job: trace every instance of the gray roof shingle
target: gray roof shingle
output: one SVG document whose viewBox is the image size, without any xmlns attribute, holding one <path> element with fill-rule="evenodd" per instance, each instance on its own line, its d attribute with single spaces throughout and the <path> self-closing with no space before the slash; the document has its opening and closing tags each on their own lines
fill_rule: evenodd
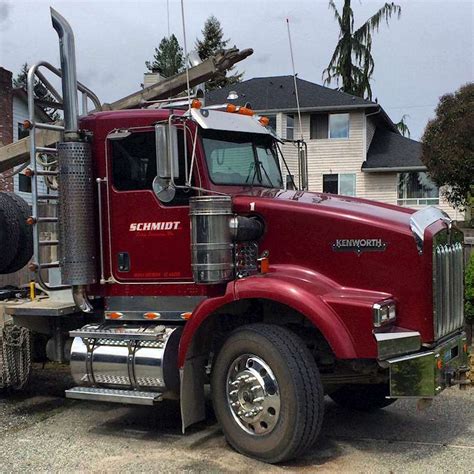
<svg viewBox="0 0 474 474">
<path fill-rule="evenodd" d="M 249 102 L 254 110 L 261 111 L 283 111 L 296 110 L 296 100 L 293 75 L 265 77 L 254 78 L 235 84 L 225 88 L 212 91 L 206 93 L 206 105 L 213 105 L 229 102 L 227 98 L 230 91 L 236 91 L 239 97 L 235 103 L 242 104 Z M 376 103 L 298 78 L 297 84 L 301 109 L 351 107 L 377 107 Z"/>
<path fill-rule="evenodd" d="M 362 166 L 362 170 L 367 172 L 379 170 L 391 171 L 409 169 L 418 170 L 422 170 L 426 169 L 421 160 L 422 146 L 420 142 L 404 137 L 401 135 L 382 128 L 377 128 L 367 154 L 367 159 Z"/>
</svg>

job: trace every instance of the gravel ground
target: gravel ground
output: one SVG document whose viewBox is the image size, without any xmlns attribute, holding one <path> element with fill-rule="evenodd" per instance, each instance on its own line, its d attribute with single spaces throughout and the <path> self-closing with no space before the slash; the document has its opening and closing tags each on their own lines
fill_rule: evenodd
<svg viewBox="0 0 474 474">
<path fill-rule="evenodd" d="M 326 415 L 321 436 L 315 448 L 298 461 L 276 466 L 269 466 L 238 454 L 228 447 L 209 409 L 209 420 L 192 428 L 186 436 L 180 434 L 179 410 L 177 403 L 165 401 L 153 408 L 66 400 L 62 392 L 73 384 L 66 367 L 50 364 L 36 367 L 29 388 L 26 392 L 0 395 L 0 472 L 74 471 L 173 472 L 177 471 L 200 472 L 274 472 L 278 471 L 301 472 L 401 473 L 412 472 L 474 472 L 474 388 L 466 391 L 451 389 L 440 395 L 429 409 L 419 412 L 415 402 L 404 400 L 374 414 L 361 414 L 343 410 L 326 398 Z"/>
</svg>

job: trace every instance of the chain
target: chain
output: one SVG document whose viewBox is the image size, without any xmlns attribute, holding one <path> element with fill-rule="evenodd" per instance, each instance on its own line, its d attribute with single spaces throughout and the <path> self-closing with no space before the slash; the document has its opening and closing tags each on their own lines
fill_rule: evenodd
<svg viewBox="0 0 474 474">
<path fill-rule="evenodd" d="M 31 370 L 31 334 L 28 329 L 13 325 L 7 325 L 0 334 L 0 388 L 12 387 L 16 389 L 21 389 L 27 382 L 29 378 Z"/>
</svg>

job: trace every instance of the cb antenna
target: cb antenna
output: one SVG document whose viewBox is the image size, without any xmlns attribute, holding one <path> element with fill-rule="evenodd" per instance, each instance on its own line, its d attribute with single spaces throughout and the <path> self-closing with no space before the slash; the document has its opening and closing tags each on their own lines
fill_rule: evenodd
<svg viewBox="0 0 474 474">
<path fill-rule="evenodd" d="M 189 60 L 187 50 L 186 32 L 185 21 L 184 0 L 181 0 L 181 10 L 182 20 L 184 47 L 185 62 L 185 66 L 187 86 L 188 109 L 189 113 L 191 109 L 191 93 L 190 89 L 189 68 L 189 63 L 188 65 Z"/>
<path fill-rule="evenodd" d="M 299 127 L 300 132 L 301 136 L 301 140 L 303 140 L 303 135 L 301 114 L 298 89 L 297 84 L 297 79 L 295 69 L 294 58 L 292 44 L 291 36 L 289 18 L 286 19 L 287 25 L 288 36 L 290 51 L 291 59 L 295 91 L 297 108 Z"/>
</svg>

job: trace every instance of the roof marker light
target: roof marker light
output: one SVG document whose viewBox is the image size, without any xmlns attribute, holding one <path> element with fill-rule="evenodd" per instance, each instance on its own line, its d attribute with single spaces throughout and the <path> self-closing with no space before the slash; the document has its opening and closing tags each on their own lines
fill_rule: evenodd
<svg viewBox="0 0 474 474">
<path fill-rule="evenodd" d="M 191 103 L 191 107 L 196 109 L 200 109 L 202 107 L 202 103 L 201 101 L 197 99 L 193 99 Z"/>
</svg>

